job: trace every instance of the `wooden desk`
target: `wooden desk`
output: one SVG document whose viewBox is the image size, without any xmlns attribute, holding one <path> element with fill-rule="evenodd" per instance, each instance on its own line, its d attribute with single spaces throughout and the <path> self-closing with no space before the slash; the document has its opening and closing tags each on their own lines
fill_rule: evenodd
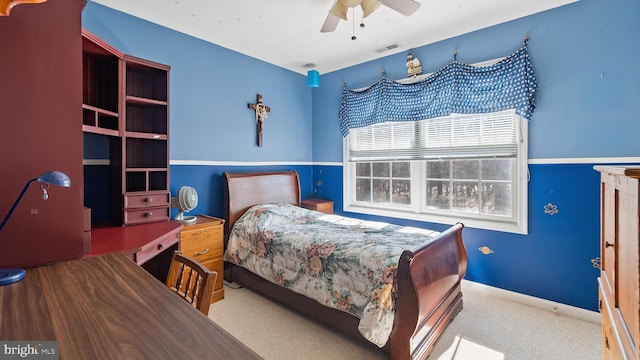
<svg viewBox="0 0 640 360">
<path fill-rule="evenodd" d="M 100 255 L 115 252 L 122 252 L 140 265 L 145 262 L 157 252 L 179 242 L 179 233 L 182 227 L 182 224 L 172 221 L 167 221 L 139 225 L 129 226 L 98 227 L 91 230 L 91 255 Z"/>
<path fill-rule="evenodd" d="M 120 252 L 29 269 L 24 280 L 5 286 L 0 286 L 0 339 L 6 341 L 58 341 L 60 359 L 261 359 L 258 355 L 183 300 Z"/>
<path fill-rule="evenodd" d="M 172 221 L 166 221 L 128 226 L 98 227 L 91 230 L 91 252 L 89 256 L 101 255 L 116 252 L 122 252 L 139 265 L 143 267 L 160 281 L 165 282 L 169 266 L 173 252 L 179 249 L 180 232 L 182 224 Z"/>
</svg>

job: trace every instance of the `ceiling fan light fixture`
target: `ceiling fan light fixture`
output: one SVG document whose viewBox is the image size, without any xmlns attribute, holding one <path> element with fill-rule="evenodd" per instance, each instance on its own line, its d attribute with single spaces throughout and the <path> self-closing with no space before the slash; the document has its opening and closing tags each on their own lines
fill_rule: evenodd
<svg viewBox="0 0 640 360">
<path fill-rule="evenodd" d="M 338 0 L 338 2 L 342 2 L 346 7 L 354 7 L 361 4 L 362 1 L 363 3 L 363 0 Z"/>
<path fill-rule="evenodd" d="M 365 18 L 378 8 L 381 4 L 381 1 L 377 0 L 363 0 L 360 4 L 361 7 L 363 11 L 363 17 Z"/>
<path fill-rule="evenodd" d="M 335 0 L 333 5 L 329 12 L 321 29 L 322 34 L 323 33 L 335 31 L 340 20 L 348 21 L 347 12 L 350 8 L 354 11 L 356 6 L 360 5 L 363 12 L 363 19 L 365 18 L 375 11 L 380 5 L 384 5 L 389 8 L 406 16 L 410 16 L 420 8 L 421 4 L 415 0 Z M 351 38 L 355 41 L 355 33 Z M 364 22 L 361 22 L 361 27 L 364 27 Z"/>
<path fill-rule="evenodd" d="M 347 21 L 347 13 L 348 7 L 341 1 L 343 0 L 336 0 L 336 1 L 333 6 L 329 11 L 332 14 L 346 21 Z"/>
</svg>

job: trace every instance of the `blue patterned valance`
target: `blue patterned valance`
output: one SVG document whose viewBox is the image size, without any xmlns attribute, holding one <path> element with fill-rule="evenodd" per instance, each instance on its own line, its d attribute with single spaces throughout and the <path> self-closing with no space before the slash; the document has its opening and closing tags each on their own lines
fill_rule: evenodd
<svg viewBox="0 0 640 360">
<path fill-rule="evenodd" d="M 411 84 L 403 84 L 387 79 L 384 73 L 380 80 L 363 90 L 356 91 L 343 88 L 342 98 L 339 113 L 341 132 L 343 136 L 347 135 L 350 129 L 387 121 L 415 121 L 444 116 L 454 113 L 461 113 L 465 114 L 494 112 L 509 109 L 515 109 L 517 114 L 530 120 L 535 107 L 534 96 L 537 86 L 533 69 L 527 49 L 527 39 L 523 46 L 516 52 L 495 64 L 482 67 L 476 67 L 459 62 L 455 59 L 448 65 L 422 80 Z"/>
</svg>

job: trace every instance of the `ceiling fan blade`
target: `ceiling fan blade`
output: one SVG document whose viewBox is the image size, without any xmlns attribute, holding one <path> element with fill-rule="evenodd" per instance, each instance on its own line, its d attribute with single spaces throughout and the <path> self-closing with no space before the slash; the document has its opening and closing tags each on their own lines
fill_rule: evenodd
<svg viewBox="0 0 640 360">
<path fill-rule="evenodd" d="M 321 29 L 322 34 L 323 33 L 327 32 L 331 32 L 335 30 L 341 18 L 337 16 L 330 12 L 327 17 Z"/>
<path fill-rule="evenodd" d="M 336 0 L 336 1 L 332 7 L 329 11 L 332 14 L 346 21 L 347 21 L 347 13 L 348 7 L 344 5 L 344 3 L 340 0 Z"/>
<path fill-rule="evenodd" d="M 382 4 L 406 16 L 410 16 L 414 13 L 420 8 L 421 4 L 416 1 L 412 0 L 380 0 Z"/>
<path fill-rule="evenodd" d="M 363 17 L 365 18 L 378 8 L 381 3 L 379 0 L 363 0 L 360 4 L 361 7 L 363 11 Z"/>
</svg>

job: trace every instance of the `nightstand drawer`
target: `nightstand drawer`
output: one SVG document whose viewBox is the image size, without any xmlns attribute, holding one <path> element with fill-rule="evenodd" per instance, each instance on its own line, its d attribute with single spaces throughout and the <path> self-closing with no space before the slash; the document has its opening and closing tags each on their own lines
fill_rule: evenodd
<svg viewBox="0 0 640 360">
<path fill-rule="evenodd" d="M 222 235 L 222 227 L 218 228 L 205 228 L 190 230 L 183 230 L 181 237 L 181 249 L 184 254 L 201 262 L 218 257 L 223 256 L 223 243 L 218 240 Z"/>
<path fill-rule="evenodd" d="M 301 205 L 304 208 L 321 212 L 328 214 L 333 214 L 334 209 L 333 208 L 334 203 L 330 200 L 316 199 L 305 199 L 307 200 L 302 200 Z"/>
</svg>

